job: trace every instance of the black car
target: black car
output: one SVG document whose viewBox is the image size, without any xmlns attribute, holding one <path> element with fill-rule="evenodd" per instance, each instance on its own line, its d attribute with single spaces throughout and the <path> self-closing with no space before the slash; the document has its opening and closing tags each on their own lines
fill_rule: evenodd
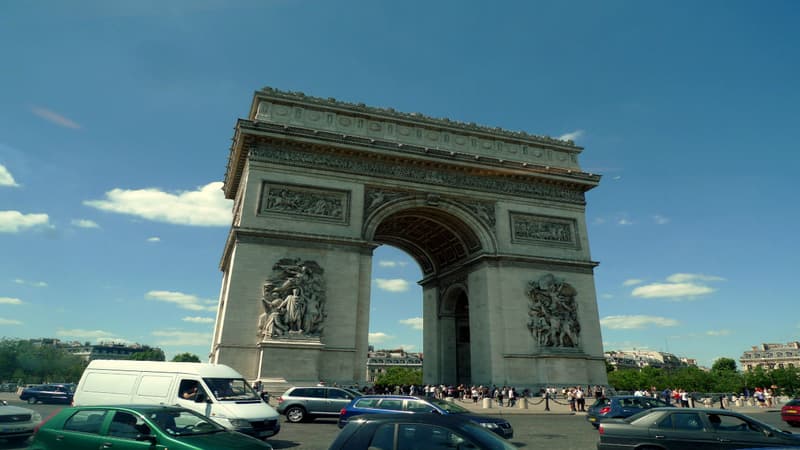
<svg viewBox="0 0 800 450">
<path fill-rule="evenodd" d="M 788 448 L 800 448 L 800 436 L 786 432 L 742 414 L 723 409 L 655 408 L 616 422 L 608 422 L 600 424 L 599 429 L 600 440 L 597 445 L 597 450 L 642 449 L 677 450 L 694 449 L 711 449 L 718 450 L 777 447 Z"/>
<path fill-rule="evenodd" d="M 459 415 L 441 415 L 432 413 L 416 414 L 372 414 L 357 416 L 350 419 L 329 448 L 329 450 L 366 450 L 370 449 L 393 450 L 428 450 L 451 449 L 506 450 L 517 450 L 509 442 L 469 419 Z"/>
<path fill-rule="evenodd" d="M 45 403 L 62 403 L 69 404 L 72 402 L 74 394 L 74 385 L 70 384 L 46 384 L 42 385 L 32 386 L 23 389 L 19 396 L 20 400 L 26 401 L 30 404 L 34 404 L 38 402 Z"/>
<path fill-rule="evenodd" d="M 668 407 L 669 405 L 662 400 L 656 398 L 644 396 L 625 395 L 625 396 L 602 397 L 597 399 L 587 410 L 586 420 L 596 428 L 603 422 L 609 419 L 616 419 L 629 417 L 642 411 L 658 407 Z"/>
<path fill-rule="evenodd" d="M 343 429 L 352 417 L 364 414 L 389 414 L 402 413 L 411 415 L 420 413 L 425 414 L 435 413 L 441 415 L 456 415 L 466 418 L 506 439 L 512 438 L 514 433 L 513 427 L 506 419 L 479 414 L 475 414 L 465 408 L 458 405 L 454 402 L 441 400 L 433 398 L 424 398 L 402 395 L 366 395 L 355 399 L 341 410 L 339 417 L 338 426 Z"/>
</svg>

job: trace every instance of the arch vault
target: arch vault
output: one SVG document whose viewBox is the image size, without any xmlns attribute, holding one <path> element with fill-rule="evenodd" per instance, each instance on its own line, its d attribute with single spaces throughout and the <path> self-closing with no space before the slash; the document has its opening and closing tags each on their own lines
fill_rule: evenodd
<svg viewBox="0 0 800 450">
<path fill-rule="evenodd" d="M 413 257 L 423 271 L 424 382 L 492 384 L 535 388 L 550 384 L 607 384 L 593 277 L 585 220 L 585 192 L 599 184 L 599 176 L 580 171 L 577 159 L 582 149 L 570 142 L 313 97 L 267 89 L 256 92 L 248 119 L 238 120 L 223 188 L 227 198 L 234 199 L 233 220 L 221 263 L 223 280 L 210 360 L 231 365 L 247 377 L 274 384 L 303 384 L 324 380 L 341 383 L 365 382 L 373 249 L 382 244 L 398 247 Z"/>
</svg>

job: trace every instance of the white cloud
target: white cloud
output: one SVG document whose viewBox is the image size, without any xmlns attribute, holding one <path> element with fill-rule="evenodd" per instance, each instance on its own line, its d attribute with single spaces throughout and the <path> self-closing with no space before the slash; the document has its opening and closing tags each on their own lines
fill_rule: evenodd
<svg viewBox="0 0 800 450">
<path fill-rule="evenodd" d="M 0 186 L 15 187 L 19 187 L 19 186 L 14 179 L 11 173 L 7 169 L 4 165 L 0 164 Z"/>
<path fill-rule="evenodd" d="M 64 116 L 45 108 L 33 106 L 30 109 L 34 114 L 50 122 L 63 127 L 74 129 L 79 129 L 82 127 L 77 123 Z"/>
<path fill-rule="evenodd" d="M 603 299 L 613 299 L 614 297 L 614 295 L 606 293 L 605 293 L 601 295 L 602 300 Z"/>
<path fill-rule="evenodd" d="M 197 345 L 197 346 L 210 344 L 212 337 L 211 333 L 190 332 L 174 330 L 165 330 L 163 331 L 156 331 L 152 332 L 152 335 L 160 339 L 157 340 L 156 345 L 165 346 Z"/>
<path fill-rule="evenodd" d="M 615 316 L 608 316 L 601 319 L 600 324 L 605 327 L 611 329 L 641 329 L 649 326 L 666 327 L 678 326 L 679 324 L 678 320 L 663 317 L 640 315 L 619 315 Z"/>
<path fill-rule="evenodd" d="M 402 349 L 407 352 L 414 352 L 416 348 L 416 345 L 410 344 L 400 344 L 398 347 Z"/>
<path fill-rule="evenodd" d="M 620 219 L 617 222 L 618 225 L 626 226 L 633 225 L 633 222 L 628 219 L 624 218 Z"/>
<path fill-rule="evenodd" d="M 16 298 L 6 297 L 0 297 L 0 304 L 18 305 L 23 303 L 20 299 Z"/>
<path fill-rule="evenodd" d="M 653 220 L 656 224 L 661 225 L 663 225 L 669 223 L 669 219 L 663 216 L 659 215 L 655 215 L 653 216 Z"/>
<path fill-rule="evenodd" d="M 671 298 L 675 299 L 684 298 L 691 298 L 712 293 L 717 290 L 707 286 L 690 283 L 653 283 L 648 285 L 637 287 L 632 292 L 633 297 L 650 298 Z"/>
<path fill-rule="evenodd" d="M 403 279 L 386 279 L 377 278 L 375 281 L 379 289 L 391 292 L 406 292 L 409 288 L 409 282 Z"/>
<path fill-rule="evenodd" d="M 105 193 L 105 200 L 87 200 L 82 204 L 105 211 L 130 215 L 153 221 L 173 224 L 193 226 L 229 226 L 232 219 L 231 211 L 232 201 L 224 198 L 221 182 L 212 182 L 193 191 L 180 191 L 172 193 L 153 188 L 133 190 L 129 190 L 116 188 Z"/>
<path fill-rule="evenodd" d="M 423 318 L 419 317 L 415 317 L 413 318 L 404 319 L 397 321 L 401 324 L 406 325 L 416 330 L 423 330 Z"/>
<path fill-rule="evenodd" d="M 95 222 L 91 220 L 85 219 L 75 219 L 71 221 L 71 225 L 81 228 L 100 228 L 100 226 Z"/>
<path fill-rule="evenodd" d="M 378 344 L 383 343 L 393 338 L 394 337 L 382 332 L 375 332 L 373 333 L 369 333 L 368 338 L 369 343 L 374 344 Z"/>
<path fill-rule="evenodd" d="M 116 334 L 102 330 L 69 329 L 61 329 L 56 332 L 58 336 L 75 338 L 78 339 L 97 339 L 112 338 Z"/>
<path fill-rule="evenodd" d="M 48 285 L 46 282 L 40 281 L 35 282 L 23 280 L 24 279 L 16 279 L 13 281 L 17 284 L 25 285 L 35 287 L 47 287 Z"/>
<path fill-rule="evenodd" d="M 194 323 L 212 323 L 216 320 L 214 318 L 206 317 L 200 317 L 198 316 L 188 317 L 189 316 L 182 318 L 182 321 Z"/>
<path fill-rule="evenodd" d="M 579 138 L 583 136 L 585 133 L 585 131 L 580 129 L 562 135 L 558 137 L 559 140 L 568 141 L 575 141 Z"/>
<path fill-rule="evenodd" d="M 146 241 L 152 243 L 159 242 L 161 241 L 160 237 L 150 237 L 146 239 Z"/>
<path fill-rule="evenodd" d="M 17 320 L 11 319 L 7 319 L 0 317 L 0 325 L 21 325 L 24 323 L 22 322 Z"/>
<path fill-rule="evenodd" d="M 382 260 L 378 263 L 380 267 L 383 267 L 392 268 L 397 267 L 405 267 L 408 263 L 405 261 L 398 261 Z"/>
<path fill-rule="evenodd" d="M 607 221 L 606 219 L 601 217 L 597 217 L 591 222 L 596 225 L 601 225 L 606 223 Z"/>
<path fill-rule="evenodd" d="M 209 300 L 202 300 L 194 295 L 171 291 L 154 290 L 146 293 L 146 298 L 175 304 L 182 309 L 197 311 L 216 311 L 217 307 L 210 303 L 217 303 Z"/>
<path fill-rule="evenodd" d="M 667 277 L 667 281 L 674 283 L 680 283 L 696 281 L 724 281 L 725 279 L 721 277 L 701 274 L 680 273 L 676 273 Z"/>
<path fill-rule="evenodd" d="M 638 279 L 627 279 L 621 284 L 624 286 L 630 286 L 637 285 L 643 283 L 644 280 Z"/>
<path fill-rule="evenodd" d="M 727 336 L 731 334 L 731 330 L 725 329 L 721 329 L 723 330 L 712 330 L 706 331 L 705 335 L 712 336 Z"/>
<path fill-rule="evenodd" d="M 46 214 L 24 214 L 17 211 L 0 211 L 0 232 L 15 233 L 25 229 L 40 227 L 52 227 L 49 223 L 49 216 Z"/>
</svg>

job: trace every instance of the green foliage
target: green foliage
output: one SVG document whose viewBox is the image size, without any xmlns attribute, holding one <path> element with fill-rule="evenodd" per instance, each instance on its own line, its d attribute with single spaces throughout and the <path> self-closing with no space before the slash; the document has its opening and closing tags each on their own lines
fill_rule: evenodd
<svg viewBox="0 0 800 450">
<path fill-rule="evenodd" d="M 185 352 L 187 353 L 183 353 L 175 355 L 171 361 L 174 362 L 201 362 L 199 357 L 196 355 L 191 353 Z"/>
<path fill-rule="evenodd" d="M 0 380 L 16 382 L 25 384 L 51 382 L 77 382 L 86 366 L 86 362 L 82 358 L 68 353 L 62 349 L 53 345 L 34 343 L 24 340 L 18 340 L 2 339 L 0 343 Z"/>
<path fill-rule="evenodd" d="M 693 366 L 685 367 L 675 370 L 667 370 L 650 367 L 645 367 L 641 369 L 619 369 L 608 374 L 609 384 L 617 390 L 626 391 L 633 391 L 639 389 L 648 389 L 655 386 L 658 391 L 665 388 L 676 389 L 683 389 L 690 392 L 723 392 L 738 393 L 743 391 L 745 384 L 745 376 L 736 370 L 730 370 L 729 363 L 721 363 L 720 370 L 708 372 Z"/>
<path fill-rule="evenodd" d="M 158 348 L 152 348 L 148 346 L 143 346 L 143 350 L 138 352 L 133 353 L 127 358 L 131 360 L 148 361 L 165 361 L 166 359 L 164 352 Z"/>
<path fill-rule="evenodd" d="M 712 372 L 717 374 L 728 371 L 732 372 L 736 372 L 737 368 L 736 362 L 734 359 L 722 357 L 714 361 L 711 370 Z"/>
<path fill-rule="evenodd" d="M 409 385 L 413 384 L 420 385 L 422 384 L 422 371 L 418 369 L 414 369 L 403 367 L 389 367 L 385 373 L 376 378 L 375 384 L 384 386 Z"/>
</svg>

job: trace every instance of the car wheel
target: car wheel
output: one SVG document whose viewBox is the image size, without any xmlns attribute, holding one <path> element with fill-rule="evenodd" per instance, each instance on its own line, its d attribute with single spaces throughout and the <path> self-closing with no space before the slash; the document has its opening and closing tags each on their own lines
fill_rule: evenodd
<svg viewBox="0 0 800 450">
<path fill-rule="evenodd" d="M 29 404 L 36 404 L 38 400 L 36 397 L 29 397 L 27 401 L 28 401 Z"/>
<path fill-rule="evenodd" d="M 285 414 L 289 422 L 293 423 L 297 423 L 301 422 L 305 419 L 306 413 L 302 407 L 298 406 L 292 406 L 286 410 Z"/>
</svg>

